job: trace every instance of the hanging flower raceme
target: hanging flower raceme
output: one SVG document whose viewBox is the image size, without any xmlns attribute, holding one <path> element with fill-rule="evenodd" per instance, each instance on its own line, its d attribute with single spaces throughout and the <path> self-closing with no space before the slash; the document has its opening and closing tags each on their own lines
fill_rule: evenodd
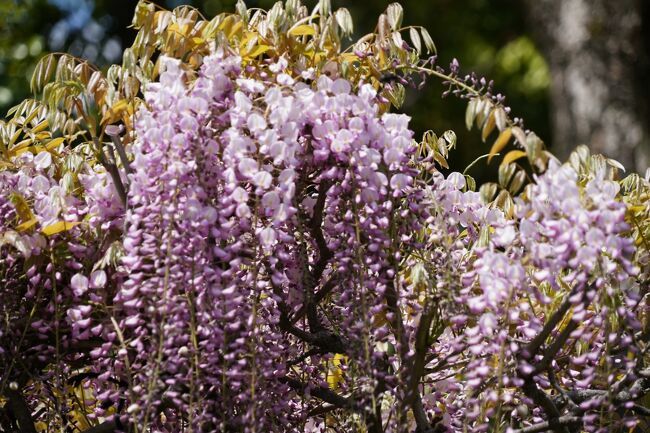
<svg viewBox="0 0 650 433">
<path fill-rule="evenodd" d="M 624 236 L 629 227 L 625 221 L 625 206 L 616 199 L 618 185 L 598 173 L 581 185 L 573 168 L 552 162 L 547 172 L 527 189 L 527 199 L 518 200 L 518 227 L 500 217 L 484 223 L 482 227 L 492 227 L 488 246 L 477 248 L 473 268 L 464 275 L 465 286 L 457 299 L 466 305 L 466 310 L 451 321 L 463 332 L 459 337 L 444 334 L 440 342 L 442 352 L 460 365 L 453 388 L 456 400 L 449 400 L 449 394 L 441 396 L 449 408 L 451 428 L 461 430 L 468 426 L 481 431 L 488 429 L 488 421 L 519 420 L 529 413 L 541 419 L 554 416 L 545 411 L 540 389 L 552 394 L 559 386 L 577 391 L 589 389 L 591 394 L 572 401 L 558 400 L 560 407 L 575 403 L 586 413 L 627 410 L 626 402 L 608 393 L 610 388 L 621 390 L 624 385 L 638 379 L 633 372 L 635 367 L 631 336 L 641 325 L 629 311 L 640 299 L 628 281 L 636 272 L 628 259 L 633 251 L 631 241 Z M 593 429 L 597 418 L 584 416 L 585 428 Z M 624 416 L 609 419 L 608 424 L 626 421 Z M 566 348 L 580 346 L 576 353 Z M 607 385 L 596 385 L 604 380 Z"/>
<path fill-rule="evenodd" d="M 189 86 L 177 61 L 167 59 L 160 84 L 150 86 L 146 93 L 147 108 L 138 114 L 129 196 L 121 288 L 115 300 L 123 341 L 114 341 L 119 355 L 114 369 L 136 380 L 131 388 L 132 412 L 138 423 L 150 423 L 168 399 L 183 412 L 193 413 L 197 422 L 227 428 L 239 425 L 268 426 L 302 416 L 279 403 L 288 391 L 285 364 L 300 354 L 282 334 L 328 349 L 325 344 L 340 346 L 342 354 L 358 362 L 372 380 L 366 384 L 341 382 L 341 387 L 374 387 L 373 381 L 391 376 L 386 370 L 372 370 L 378 360 L 386 356 L 375 344 L 386 340 L 389 328 L 371 317 L 399 315 L 399 289 L 393 286 L 404 246 L 409 244 L 418 217 L 424 214 L 420 194 L 414 190 L 415 170 L 408 165 L 414 149 L 406 115 L 379 115 L 375 91 L 365 84 L 356 95 L 347 81 L 320 77 L 315 89 L 288 75 L 284 59 L 262 71 L 241 71 L 238 58 L 219 53 L 205 59 L 199 78 Z M 321 313 L 316 312 L 315 293 L 331 290 L 339 307 L 330 313 L 344 333 L 321 338 L 329 332 Z M 326 357 L 321 364 L 300 362 L 300 368 L 319 384 L 327 371 Z M 408 338 L 405 328 L 396 343 L 406 363 Z M 208 396 L 217 406 L 197 404 Z M 307 328 L 300 324 L 298 315 L 305 315 Z"/>
<path fill-rule="evenodd" d="M 123 207 L 112 198 L 108 200 L 112 205 L 111 213 L 104 212 L 98 197 L 83 188 L 76 178 L 94 178 L 101 182 L 106 175 L 100 164 L 84 163 L 88 149 L 84 147 L 70 149 L 60 146 L 54 149 L 42 150 L 35 155 L 26 151 L 12 159 L 12 170 L 6 170 L 0 174 L 0 249 L 1 253 L 0 264 L 0 313 L 5 319 L 0 329 L 0 344 L 5 356 L 2 383 L 23 386 L 28 378 L 51 379 L 56 392 L 66 392 L 60 384 L 66 379 L 79 373 L 67 362 L 89 363 L 88 348 L 100 344 L 103 331 L 102 320 L 94 321 L 93 314 L 98 312 L 92 307 L 109 299 L 105 291 L 106 275 L 101 260 L 110 245 L 104 241 L 114 236 Z M 30 402 L 35 406 L 43 404 L 43 395 L 35 391 Z M 58 376 L 53 379 L 48 367 L 56 369 Z M 102 227 L 91 228 L 90 220 L 94 220 Z M 92 201 L 97 203 L 94 207 L 88 206 Z"/>
<path fill-rule="evenodd" d="M 491 96 L 491 86 L 470 75 L 461 81 L 457 62 L 452 62 L 449 75 L 417 59 L 422 44 L 434 48 L 427 33 L 407 26 L 413 47 L 400 37 L 401 7 L 392 3 L 372 37 L 365 37 L 348 52 L 339 53 L 341 33 L 352 32 L 346 10 L 327 15 L 326 1 L 319 6 L 320 26 L 298 2 L 280 3 L 267 13 L 248 11 L 240 1 L 237 13 L 203 21 L 190 7 L 164 12 L 143 1 L 133 23 L 142 30 L 122 67 L 112 67 L 106 76 L 66 57 L 41 63 L 33 80 L 44 93 L 66 94 L 55 104 L 17 106 L 12 124 L 0 123 L 0 185 L 0 430 L 30 430 L 23 412 L 31 414 L 37 430 L 196 432 L 450 432 L 621 431 L 635 427 L 646 410 L 639 399 L 650 392 L 648 362 L 647 277 L 647 183 L 638 178 L 616 183 L 605 162 L 580 155 L 564 166 L 551 159 L 539 140 L 509 116 L 501 95 Z M 523 149 L 508 153 L 499 171 L 500 192 L 492 203 L 485 202 L 495 184 L 475 190 L 473 179 L 464 173 L 442 174 L 433 164 L 445 165 L 454 135 L 428 133 L 416 144 L 408 115 L 391 113 L 413 71 L 444 77 L 453 93 L 470 97 L 467 125 L 481 125 L 485 139 L 494 128 L 500 131 L 489 157 L 512 141 Z M 525 154 L 535 175 L 512 164 Z M 53 61 L 58 61 L 55 84 L 46 82 Z M 183 51 L 183 60 L 165 56 Z"/>
</svg>

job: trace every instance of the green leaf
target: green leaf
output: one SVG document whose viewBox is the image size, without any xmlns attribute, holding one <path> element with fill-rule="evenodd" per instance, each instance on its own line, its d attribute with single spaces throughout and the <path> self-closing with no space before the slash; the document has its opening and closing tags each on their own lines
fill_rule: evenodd
<svg viewBox="0 0 650 433">
<path fill-rule="evenodd" d="M 123 68 L 131 73 L 134 73 L 135 71 L 136 62 L 136 58 L 135 54 L 131 48 L 126 48 L 123 53 L 123 59 L 122 66 Z"/>
<path fill-rule="evenodd" d="M 387 7 L 386 13 L 389 25 L 393 31 L 398 30 L 401 25 L 403 17 L 403 10 L 402 6 L 398 3 L 392 3 Z"/>
<path fill-rule="evenodd" d="M 482 200 L 486 204 L 490 203 L 495 195 L 497 190 L 497 183 L 489 182 L 484 184 L 479 188 L 479 192 Z"/>
<path fill-rule="evenodd" d="M 503 188 L 507 187 L 514 174 L 516 170 L 516 164 L 509 164 L 505 165 L 501 164 L 498 170 L 498 177 L 499 185 Z"/>
<path fill-rule="evenodd" d="M 350 12 L 345 8 L 339 8 L 335 13 L 335 18 L 337 23 L 341 29 L 344 35 L 348 36 L 352 35 L 353 31 L 353 21 Z"/>
<path fill-rule="evenodd" d="M 74 67 L 73 65 L 75 61 L 74 57 L 65 54 L 60 56 L 57 65 L 55 72 L 55 79 L 58 81 L 64 81 L 73 79 L 74 77 L 73 69 Z"/>
<path fill-rule="evenodd" d="M 479 235 L 479 237 L 476 246 L 479 247 L 487 247 L 489 244 L 489 226 L 487 225 L 483 225 L 480 230 Z"/>
<path fill-rule="evenodd" d="M 494 202 L 497 207 L 502 209 L 508 217 L 512 216 L 514 209 L 514 203 L 511 196 L 507 190 L 501 190 Z"/>
<path fill-rule="evenodd" d="M 399 32 L 396 31 L 391 34 L 391 39 L 396 47 L 400 49 L 401 49 L 403 44 L 403 40 L 400 32 Z"/>
<path fill-rule="evenodd" d="M 526 175 L 525 171 L 521 170 L 518 170 L 513 177 L 513 178 L 508 188 L 510 193 L 514 195 L 517 194 L 523 185 L 526 179 Z"/>
<path fill-rule="evenodd" d="M 247 7 L 244 1 L 242 0 L 238 0 L 236 4 L 236 10 L 237 12 L 246 23 L 248 22 L 248 12 Z"/>
<path fill-rule="evenodd" d="M 524 131 L 519 127 L 516 126 L 512 128 L 512 133 L 521 146 L 524 147 L 526 146 L 526 135 Z"/>
<path fill-rule="evenodd" d="M 469 102 L 466 109 L 465 118 L 465 123 L 468 130 L 471 130 L 474 120 L 476 116 L 476 111 L 478 100 L 477 98 L 472 98 Z"/>
<path fill-rule="evenodd" d="M 59 137 L 49 140 L 46 144 L 46 150 L 50 151 L 54 149 L 59 146 L 59 145 L 65 141 L 65 137 Z"/>
<path fill-rule="evenodd" d="M 479 128 L 483 126 L 486 119 L 486 117 L 489 113 L 491 109 L 491 103 L 487 100 L 483 98 L 478 98 L 477 105 L 475 110 L 476 114 L 476 124 Z"/>
<path fill-rule="evenodd" d="M 30 83 L 30 89 L 33 93 L 37 93 L 41 91 L 45 85 L 51 78 L 56 68 L 57 58 L 57 54 L 48 54 L 39 61 L 34 70 Z"/>
<path fill-rule="evenodd" d="M 471 176 L 469 175 L 465 175 L 466 183 L 468 192 L 469 191 L 475 191 L 476 189 L 476 183 L 475 179 Z"/>
<path fill-rule="evenodd" d="M 435 44 L 429 33 L 425 28 L 421 28 L 420 30 L 422 37 L 422 38 L 427 49 L 427 53 L 434 53 L 434 55 L 437 51 Z"/>
<path fill-rule="evenodd" d="M 403 85 L 397 84 L 387 91 L 385 95 L 389 100 L 393 106 L 397 108 L 401 107 L 404 101 L 405 97 L 405 89 Z"/>
<path fill-rule="evenodd" d="M 618 161 L 614 159 L 610 158 L 607 158 L 606 161 L 607 164 L 615 168 L 624 172 L 626 171 L 624 166 Z"/>
<path fill-rule="evenodd" d="M 449 149 L 451 149 L 455 148 L 457 140 L 457 136 L 453 130 L 448 130 L 443 133 L 442 138 L 446 141 L 448 150 Z"/>
<path fill-rule="evenodd" d="M 140 1 L 137 5 L 135 11 L 134 17 L 132 23 L 133 27 L 137 29 L 143 26 L 146 22 L 150 14 L 154 12 L 155 8 L 154 4 L 147 1 Z"/>
<path fill-rule="evenodd" d="M 537 159 L 543 150 L 543 142 L 535 133 L 531 132 L 526 136 L 526 147 L 525 145 L 526 150 L 529 160 L 533 161 Z"/>
<path fill-rule="evenodd" d="M 496 125 L 499 131 L 503 131 L 506 128 L 507 124 L 507 116 L 504 109 L 501 107 L 497 107 L 499 108 L 496 108 L 494 113 Z"/>
<path fill-rule="evenodd" d="M 414 28 L 410 28 L 409 31 L 409 35 L 413 45 L 417 52 L 420 53 L 422 52 L 422 44 L 420 36 L 418 31 Z"/>
<path fill-rule="evenodd" d="M 320 0 L 318 5 L 320 13 L 322 19 L 326 18 L 330 15 L 331 11 L 331 1 L 329 0 Z"/>
</svg>

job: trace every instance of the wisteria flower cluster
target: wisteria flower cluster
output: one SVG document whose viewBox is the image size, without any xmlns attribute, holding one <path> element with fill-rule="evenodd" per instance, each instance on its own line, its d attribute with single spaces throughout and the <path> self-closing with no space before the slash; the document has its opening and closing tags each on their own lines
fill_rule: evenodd
<svg viewBox="0 0 650 433">
<path fill-rule="evenodd" d="M 0 174 L 0 431 L 43 432 L 53 427 L 90 432 L 132 431 L 179 432 L 499 432 L 506 433 L 643 431 L 649 411 L 645 399 L 650 391 L 648 298 L 647 223 L 637 217 L 647 211 L 648 179 L 618 182 L 616 169 L 583 152 L 564 165 L 551 157 L 530 179 L 523 192 L 504 204 L 474 190 L 473 180 L 460 172 L 441 173 L 446 139 L 416 143 L 407 115 L 389 112 L 383 83 L 360 73 L 355 81 L 334 64 L 318 67 L 292 57 L 291 44 L 261 49 L 257 55 L 217 43 L 197 57 L 159 55 L 159 77 L 143 85 L 142 102 L 128 122 L 108 110 L 105 119 L 119 123 L 91 133 L 89 141 L 23 148 L 11 155 Z M 498 127 L 510 136 L 524 131 L 500 116 Z M 395 6 L 387 12 L 384 27 L 395 20 Z M 308 38 L 309 31 L 298 27 L 288 31 Z"/>
<path fill-rule="evenodd" d="M 634 250 L 631 240 L 624 236 L 629 227 L 625 220 L 625 206 L 615 199 L 619 186 L 599 173 L 581 188 L 576 170 L 568 165 L 561 166 L 553 161 L 544 175 L 527 189 L 528 199 L 519 199 L 517 220 L 508 222 L 500 211 L 478 207 L 474 218 L 491 213 L 482 225 L 490 227 L 492 232 L 486 246 L 474 244 L 474 257 L 462 276 L 463 285 L 451 296 L 461 307 L 451 319 L 453 332 L 441 336 L 438 356 L 455 362 L 456 378 L 450 379 L 448 369 L 436 374 L 452 393 L 444 394 L 445 404 L 455 408 L 449 412 L 449 424 L 461 431 L 469 427 L 481 431 L 504 419 L 525 421 L 528 416 L 540 420 L 554 412 L 559 419 L 562 410 L 569 407 L 576 412 L 576 419 L 567 418 L 567 424 L 579 423 L 588 431 L 609 431 L 617 421 L 635 425 L 634 417 L 625 416 L 634 405 L 637 394 L 618 395 L 624 384 L 638 380 L 638 349 L 632 343 L 635 333 L 641 330 L 641 324 L 632 312 L 641 300 L 633 281 L 638 271 L 629 260 Z M 462 255 L 467 250 L 459 245 L 459 251 Z M 616 311 L 614 320 L 610 313 L 613 307 Z M 601 415 L 604 410 L 609 414 L 605 419 Z"/>
</svg>

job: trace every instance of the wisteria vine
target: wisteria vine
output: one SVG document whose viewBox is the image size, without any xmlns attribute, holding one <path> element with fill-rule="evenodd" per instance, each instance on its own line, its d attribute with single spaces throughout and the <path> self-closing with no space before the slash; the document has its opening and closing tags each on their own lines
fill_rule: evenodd
<svg viewBox="0 0 650 433">
<path fill-rule="evenodd" d="M 0 431 L 42 432 L 54 425 L 93 433 L 117 431 L 196 432 L 500 432 L 505 433 L 642 431 L 648 415 L 648 263 L 642 226 L 634 215 L 648 207 L 616 179 L 616 170 L 597 157 L 576 157 L 564 164 L 551 157 L 507 207 L 486 199 L 462 173 L 442 174 L 439 162 L 446 141 L 416 143 L 407 115 L 388 112 L 385 87 L 377 80 L 343 78 L 335 66 L 327 73 L 280 54 L 252 64 L 234 50 L 218 45 L 202 58 L 196 71 L 172 56 L 160 55 L 158 79 L 146 85 L 131 129 L 112 128 L 110 145 L 100 136 L 86 143 L 34 149 L 17 154 L 0 174 Z M 486 117 L 504 131 L 521 123 Z M 479 87 L 486 84 L 469 77 L 458 85 Z M 635 191 L 649 191 L 648 180 L 639 178 Z M 459 69 L 455 63 L 447 81 L 451 87 Z"/>
</svg>

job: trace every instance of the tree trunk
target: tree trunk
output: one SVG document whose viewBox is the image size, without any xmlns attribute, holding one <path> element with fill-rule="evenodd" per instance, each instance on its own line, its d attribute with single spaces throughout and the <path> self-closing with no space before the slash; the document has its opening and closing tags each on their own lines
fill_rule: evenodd
<svg viewBox="0 0 650 433">
<path fill-rule="evenodd" d="M 628 171 L 635 170 L 644 173 L 650 164 L 650 110 L 648 106 L 650 95 L 650 33 L 649 22 L 650 2 L 643 0 L 527 0 L 529 20 L 538 43 L 549 64 L 552 76 L 551 97 L 553 136 L 552 147 L 558 156 L 565 158 L 578 144 L 588 144 L 594 153 L 600 153 L 620 161 Z"/>
</svg>

